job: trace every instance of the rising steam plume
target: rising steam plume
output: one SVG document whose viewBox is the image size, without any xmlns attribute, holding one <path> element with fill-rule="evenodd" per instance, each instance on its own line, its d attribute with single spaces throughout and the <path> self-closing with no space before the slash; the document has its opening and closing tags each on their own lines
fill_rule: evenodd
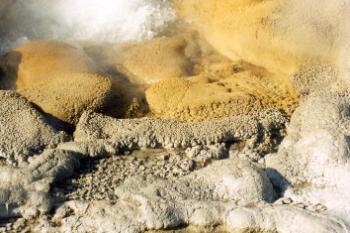
<svg viewBox="0 0 350 233">
<path fill-rule="evenodd" d="M 0 49 L 2 53 L 12 47 L 32 39 L 50 38 L 64 40 L 85 40 L 103 42 L 111 42 L 140 41 L 153 38 L 161 33 L 176 18 L 175 11 L 172 6 L 174 1 L 178 2 L 182 0 L 72 0 L 0 0 Z M 271 20 L 275 27 L 276 37 L 280 37 L 284 40 L 293 42 L 298 51 L 311 56 L 326 57 L 338 64 L 344 70 L 349 69 L 350 65 L 347 57 L 349 44 L 350 0 L 272 0 L 229 0 L 231 1 L 221 0 L 219 4 L 223 5 L 227 3 L 235 6 L 238 10 L 248 6 L 262 5 L 277 1 L 279 6 Z M 215 11 L 215 1 L 197 1 L 202 9 L 204 4 L 210 6 L 206 11 L 210 13 Z M 229 12 L 223 12 L 226 18 L 235 13 L 228 8 Z M 237 35 L 233 35 L 230 44 L 236 43 L 233 38 Z M 188 2 L 196 2 L 196 0 L 188 0 Z M 246 18 L 242 18 L 242 25 Z M 270 41 L 272 46 L 274 41 Z M 221 51 L 224 55 L 226 51 Z"/>
<path fill-rule="evenodd" d="M 350 1 L 346 0 L 295 0 L 291 1 L 286 1 L 281 10 L 281 15 L 279 23 L 279 27 L 286 35 L 289 39 L 295 41 L 299 48 L 303 50 L 308 54 L 312 56 L 333 57 L 334 63 L 338 65 L 340 69 L 346 70 L 350 68 L 349 57 L 348 55 L 350 42 Z"/>
<path fill-rule="evenodd" d="M 38 39 L 45 38 L 67 40 L 83 40 L 109 42 L 139 41 L 152 38 L 162 31 L 170 21 L 174 20 L 175 14 L 170 5 L 169 1 L 163 0 L 97 0 L 55 0 L 51 1 L 41 0 L 0 0 L 0 13 L 1 17 L 0 30 L 1 34 L 0 39 L 3 51 L 9 47 L 12 47 L 31 39 Z"/>
</svg>

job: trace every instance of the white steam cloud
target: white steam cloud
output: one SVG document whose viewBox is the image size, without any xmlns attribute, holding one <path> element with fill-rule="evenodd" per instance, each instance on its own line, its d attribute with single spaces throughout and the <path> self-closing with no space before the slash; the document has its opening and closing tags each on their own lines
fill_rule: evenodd
<svg viewBox="0 0 350 233">
<path fill-rule="evenodd" d="M 296 42 L 299 49 L 304 51 L 312 56 L 328 57 L 335 60 L 336 65 L 343 71 L 348 70 L 346 71 L 350 72 L 350 15 L 350 0 L 287 0 L 283 5 L 280 13 L 281 15 L 280 20 L 278 24 L 280 28 L 286 34 L 287 38 Z"/>
<path fill-rule="evenodd" d="M 93 41 L 115 43 L 129 41 L 140 41 L 150 39 L 162 33 L 173 20 L 177 17 L 171 5 L 171 0 L 0 0 L 0 54 L 13 47 L 32 39 L 88 40 Z M 338 59 L 337 64 L 350 73 L 350 61 L 349 57 L 350 49 L 350 0 L 284 0 L 276 24 L 282 32 L 276 32 L 285 36 L 285 40 L 295 40 L 299 50 L 304 51 L 312 56 L 333 56 Z"/>
<path fill-rule="evenodd" d="M 0 0 L 0 7 L 0 44 L 2 41 L 2 47 L 13 46 L 24 42 L 29 39 L 39 39 L 44 38 L 68 40 L 88 40 L 106 42 L 114 42 L 137 41 L 150 39 L 160 33 L 167 27 L 168 23 L 175 19 L 175 13 L 171 7 L 170 1 L 166 0 L 49 0 Z"/>
</svg>

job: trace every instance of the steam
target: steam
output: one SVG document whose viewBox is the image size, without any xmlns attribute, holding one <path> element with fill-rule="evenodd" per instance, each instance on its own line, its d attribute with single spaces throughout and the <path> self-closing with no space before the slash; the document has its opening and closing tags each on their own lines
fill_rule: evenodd
<svg viewBox="0 0 350 233">
<path fill-rule="evenodd" d="M 104 42 L 113 42 L 138 41 L 150 39 L 162 32 L 167 27 L 168 23 L 175 19 L 175 14 L 168 0 L 54 0 L 50 1 L 44 0 L 0 0 L 0 19 L 2 22 L 0 25 L 0 43 L 2 43 L 2 48 L 7 47 L 12 47 L 25 42 L 31 39 L 41 39 L 84 40 Z"/>
<path fill-rule="evenodd" d="M 130 41 L 141 41 L 150 39 L 162 33 L 176 17 L 170 0 L 46 0 L 0 0 L 0 53 L 33 39 L 87 40 L 91 41 L 116 43 Z M 277 35 L 283 35 L 284 39 L 294 41 L 299 51 L 303 51 L 306 55 L 327 58 L 331 59 L 344 70 L 350 71 L 350 60 L 348 56 L 350 49 L 350 0 L 284 0 L 279 11 L 279 15 L 276 19 Z M 233 0 L 240 4 L 248 4 L 243 1 Z"/>
<path fill-rule="evenodd" d="M 153 38 L 158 33 L 167 25 L 167 23 L 175 18 L 175 13 L 172 11 L 168 2 L 163 0 L 156 1 L 146 0 L 94 0 L 61 0 L 56 12 L 58 18 L 61 24 L 67 26 L 67 28 L 76 29 L 73 33 L 73 38 L 84 40 L 99 40 L 111 42 L 119 41 L 140 40 Z"/>
<path fill-rule="evenodd" d="M 287 38 L 296 42 L 300 50 L 304 51 L 311 56 L 315 56 L 332 60 L 341 70 L 348 70 L 350 73 L 350 60 L 348 55 L 350 50 L 350 0 L 293 0 L 291 1 L 286 1 L 282 7 L 280 15 L 281 20 L 278 24 L 279 29 L 283 31 Z"/>
</svg>

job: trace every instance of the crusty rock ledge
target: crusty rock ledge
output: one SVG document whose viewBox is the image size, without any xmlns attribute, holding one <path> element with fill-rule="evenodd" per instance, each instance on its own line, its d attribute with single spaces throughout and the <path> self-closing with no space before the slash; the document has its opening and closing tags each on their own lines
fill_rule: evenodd
<svg viewBox="0 0 350 233">
<path fill-rule="evenodd" d="M 287 117 L 279 111 L 275 110 L 269 110 L 256 115 L 248 116 L 239 116 L 200 122 L 184 122 L 171 120 L 144 118 L 138 119 L 117 119 L 105 116 L 101 114 L 89 112 L 85 112 L 80 119 L 74 134 L 74 144 L 70 143 L 61 145 L 60 148 L 64 149 L 79 150 L 91 156 L 99 156 L 107 154 L 115 154 L 122 151 L 140 148 L 182 148 L 184 149 L 198 145 L 207 145 L 221 143 L 245 142 L 247 147 L 263 153 L 270 152 L 275 145 L 273 138 L 283 135 L 285 125 L 287 121 Z"/>
</svg>

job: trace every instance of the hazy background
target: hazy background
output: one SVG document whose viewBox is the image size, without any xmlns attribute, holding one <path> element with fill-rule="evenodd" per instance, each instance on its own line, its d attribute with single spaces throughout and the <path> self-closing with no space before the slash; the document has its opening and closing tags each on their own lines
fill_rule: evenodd
<svg viewBox="0 0 350 233">
<path fill-rule="evenodd" d="M 113 42 L 138 41 L 152 38 L 162 31 L 167 25 L 167 24 L 175 19 L 175 13 L 172 9 L 168 0 L 49 0 L 0 0 L 0 33 L 1 53 L 10 48 L 31 39 L 50 38 L 68 40 L 89 40 L 107 42 Z"/>
<path fill-rule="evenodd" d="M 112 42 L 139 41 L 152 38 L 162 32 L 177 17 L 171 5 L 171 0 L 0 0 L 0 54 L 5 52 L 10 48 L 32 39 L 49 38 L 67 40 L 88 40 L 100 42 Z M 298 47 L 313 56 L 334 56 L 338 58 L 337 64 L 350 71 L 350 62 L 348 56 L 350 49 L 350 0 L 285 0 L 278 11 L 275 23 L 277 36 L 281 35 L 288 40 L 296 41 Z M 228 14 L 235 14 L 235 12 L 228 12 Z"/>
</svg>

